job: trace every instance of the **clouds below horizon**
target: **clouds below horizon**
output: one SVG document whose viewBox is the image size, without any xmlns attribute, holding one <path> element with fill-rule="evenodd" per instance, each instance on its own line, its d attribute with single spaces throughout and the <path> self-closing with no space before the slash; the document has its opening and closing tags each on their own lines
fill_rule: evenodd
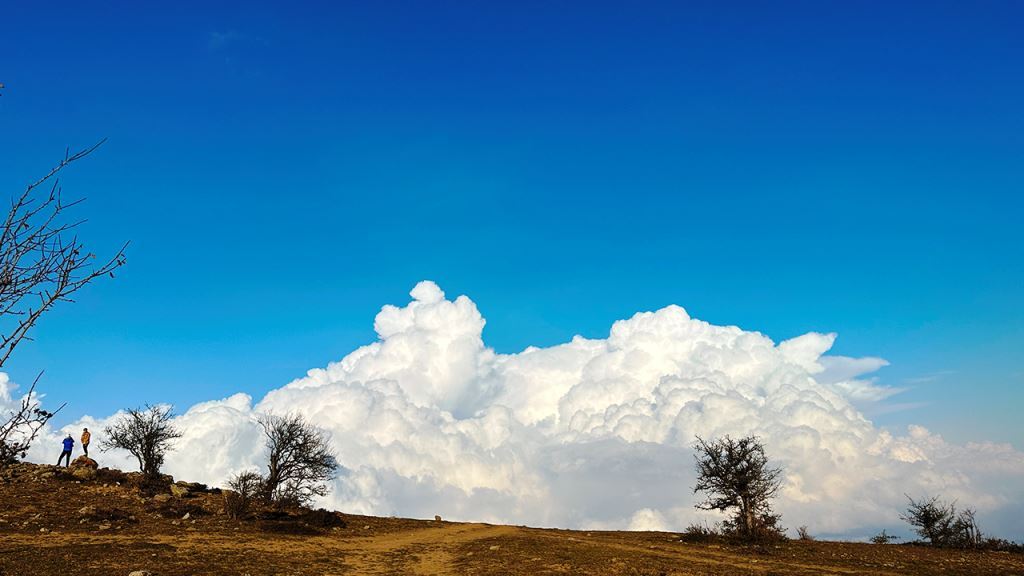
<svg viewBox="0 0 1024 576">
<path fill-rule="evenodd" d="M 808 525 L 817 534 L 858 538 L 898 524 L 905 495 L 940 494 L 978 508 L 984 527 L 1009 538 L 1022 536 L 1024 453 L 998 443 L 950 444 L 922 427 L 912 426 L 901 436 L 877 428 L 863 416 L 863 409 L 900 391 L 879 386 L 869 375 L 887 363 L 884 359 L 828 356 L 836 335 L 811 333 L 776 344 L 763 334 L 695 320 L 677 305 L 614 322 L 607 339 L 574 338 L 565 344 L 498 355 L 481 340 L 485 319 L 466 295 L 449 300 L 436 284 L 424 280 L 411 291 L 412 301 L 404 307 L 384 306 L 374 321 L 379 340 L 268 394 L 256 403 L 246 393 L 194 405 L 176 420 L 185 435 L 166 461 L 166 470 L 178 477 L 221 485 L 231 473 L 260 466 L 263 440 L 254 419 L 261 413 L 300 412 L 330 433 L 343 470 L 323 504 L 354 513 L 446 518 L 559 527 L 680 530 L 693 521 L 717 518 L 693 508 L 693 437 L 757 434 L 765 440 L 769 456 L 785 468 L 785 479 L 777 504 L 786 526 Z M 31 458 L 49 462 L 56 431 L 33 448 Z M 60 431 L 89 427 L 99 431 L 107 420 L 86 417 Z M 0 379 L 0 407 L 13 401 L 10 382 Z M 125 455 L 103 454 L 104 463 L 131 467 Z"/>
</svg>

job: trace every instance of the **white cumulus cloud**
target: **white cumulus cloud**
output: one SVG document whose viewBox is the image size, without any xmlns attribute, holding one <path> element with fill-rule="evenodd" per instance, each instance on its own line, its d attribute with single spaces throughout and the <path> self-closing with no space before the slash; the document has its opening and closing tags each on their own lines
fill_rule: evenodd
<svg viewBox="0 0 1024 576">
<path fill-rule="evenodd" d="M 898 390 L 878 386 L 868 375 L 887 363 L 878 358 L 827 356 L 836 335 L 811 333 L 777 344 L 762 334 L 692 319 L 682 307 L 671 306 L 614 323 L 606 339 L 581 338 L 547 348 L 530 347 L 517 354 L 497 354 L 482 341 L 484 318 L 466 295 L 449 300 L 435 283 L 417 283 L 406 306 L 384 306 L 374 321 L 379 339 L 268 394 L 257 402 L 243 394 L 191 406 L 176 422 L 186 433 L 166 462 L 167 471 L 179 477 L 221 485 L 231 473 L 261 466 L 262 442 L 255 418 L 262 413 L 300 412 L 329 433 L 343 469 L 323 504 L 358 513 L 431 517 L 567 527 L 677 530 L 712 517 L 693 508 L 693 438 L 756 434 L 765 440 L 769 456 L 786 470 L 777 506 L 787 526 L 807 525 L 819 535 L 863 537 L 882 528 L 898 526 L 905 495 L 941 494 L 977 508 L 993 532 L 1015 538 L 1023 534 L 1024 454 L 1000 443 L 954 445 L 918 426 L 899 436 L 876 427 L 862 414 L 863 405 L 880 402 Z M 66 428 L 101 430 L 105 420 L 87 418 Z M 0 409 L 14 401 L 8 381 L 0 380 Z M 105 463 L 131 466 L 125 455 L 104 454 Z M 39 443 L 32 457 L 44 461 L 52 459 Z"/>
</svg>

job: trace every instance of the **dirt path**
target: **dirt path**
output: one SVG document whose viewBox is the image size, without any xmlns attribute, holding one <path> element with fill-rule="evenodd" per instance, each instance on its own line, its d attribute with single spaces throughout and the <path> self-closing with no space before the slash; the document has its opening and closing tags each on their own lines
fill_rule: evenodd
<svg viewBox="0 0 1024 576">
<path fill-rule="evenodd" d="M 439 527 L 417 530 L 358 541 L 339 541 L 339 548 L 349 553 L 345 555 L 345 565 L 360 574 L 384 574 L 405 573 L 423 575 L 455 574 L 454 562 L 458 555 L 458 548 L 466 543 L 483 539 L 514 535 L 518 529 L 508 526 L 495 526 L 483 524 L 445 524 Z"/>
</svg>

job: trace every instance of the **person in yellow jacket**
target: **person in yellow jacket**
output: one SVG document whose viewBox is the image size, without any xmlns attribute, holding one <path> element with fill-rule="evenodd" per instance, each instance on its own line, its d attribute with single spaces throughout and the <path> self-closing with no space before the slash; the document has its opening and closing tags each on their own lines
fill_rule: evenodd
<svg viewBox="0 0 1024 576">
<path fill-rule="evenodd" d="M 91 435 L 88 428 L 83 428 L 81 439 L 81 444 L 84 451 L 84 455 L 88 458 L 88 452 L 89 444 L 91 439 Z"/>
</svg>

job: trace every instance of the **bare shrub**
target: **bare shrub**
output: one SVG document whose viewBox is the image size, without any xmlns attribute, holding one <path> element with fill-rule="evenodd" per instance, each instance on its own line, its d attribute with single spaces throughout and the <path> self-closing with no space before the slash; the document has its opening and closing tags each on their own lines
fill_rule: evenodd
<svg viewBox="0 0 1024 576">
<path fill-rule="evenodd" d="M 816 539 L 810 534 L 807 526 L 804 525 L 797 528 L 798 539 L 802 541 L 812 541 Z"/>
<path fill-rule="evenodd" d="M 880 533 L 875 535 L 871 537 L 870 541 L 875 544 L 888 544 L 901 538 L 898 536 L 888 534 L 884 528 Z"/>
<path fill-rule="evenodd" d="M 170 406 L 151 406 L 147 405 L 146 409 L 128 409 L 115 423 L 104 430 L 105 439 L 101 442 L 101 449 L 105 451 L 116 448 L 126 450 L 137 459 L 140 470 L 150 479 L 158 476 L 166 454 L 171 448 L 174 440 L 181 437 L 182 433 L 171 423 L 173 416 Z"/>
<path fill-rule="evenodd" d="M 908 509 L 900 517 L 911 525 L 919 536 L 926 539 L 931 545 L 938 547 L 967 548 L 980 548 L 984 543 L 984 538 L 976 519 L 976 511 L 968 508 L 958 511 L 955 504 L 942 501 L 939 496 L 918 500 L 907 496 L 909 502 Z"/>
<path fill-rule="evenodd" d="M 722 537 L 717 525 L 713 527 L 706 524 L 690 523 L 681 535 L 681 540 L 695 543 L 712 541 Z"/>
<path fill-rule="evenodd" d="M 731 517 L 721 523 L 725 534 L 748 540 L 785 538 L 783 529 L 779 524 L 780 516 L 772 512 L 770 502 L 777 492 L 781 484 L 781 469 L 769 467 L 763 444 L 755 435 L 733 440 L 729 435 L 717 440 L 706 441 L 699 437 L 694 447 L 698 475 L 694 492 L 703 492 L 707 495 L 704 501 L 695 506 L 700 509 L 731 513 Z"/>
<path fill-rule="evenodd" d="M 229 491 L 224 492 L 224 501 L 225 513 L 230 517 L 236 519 L 247 517 L 254 502 L 260 498 L 263 492 L 263 477 L 255 471 L 244 471 L 232 477 L 228 482 Z"/>
<path fill-rule="evenodd" d="M 310 526 L 317 528 L 343 528 L 348 525 L 343 518 L 336 512 L 321 508 L 306 512 L 299 517 L 300 521 L 305 523 Z"/>
<path fill-rule="evenodd" d="M 327 482 L 333 479 L 338 467 L 337 461 L 324 433 L 309 423 L 299 413 L 286 416 L 264 415 L 259 422 L 265 434 L 268 453 L 267 473 L 263 478 L 263 494 L 265 498 L 282 505 L 307 505 L 315 496 L 325 496 L 328 492 Z"/>
<path fill-rule="evenodd" d="M 39 378 L 37 377 L 17 407 L 13 409 L 7 414 L 0 414 L 0 468 L 13 463 L 25 457 L 28 450 L 38 433 L 46 424 L 63 406 L 52 412 L 41 409 L 35 390 Z"/>
</svg>

